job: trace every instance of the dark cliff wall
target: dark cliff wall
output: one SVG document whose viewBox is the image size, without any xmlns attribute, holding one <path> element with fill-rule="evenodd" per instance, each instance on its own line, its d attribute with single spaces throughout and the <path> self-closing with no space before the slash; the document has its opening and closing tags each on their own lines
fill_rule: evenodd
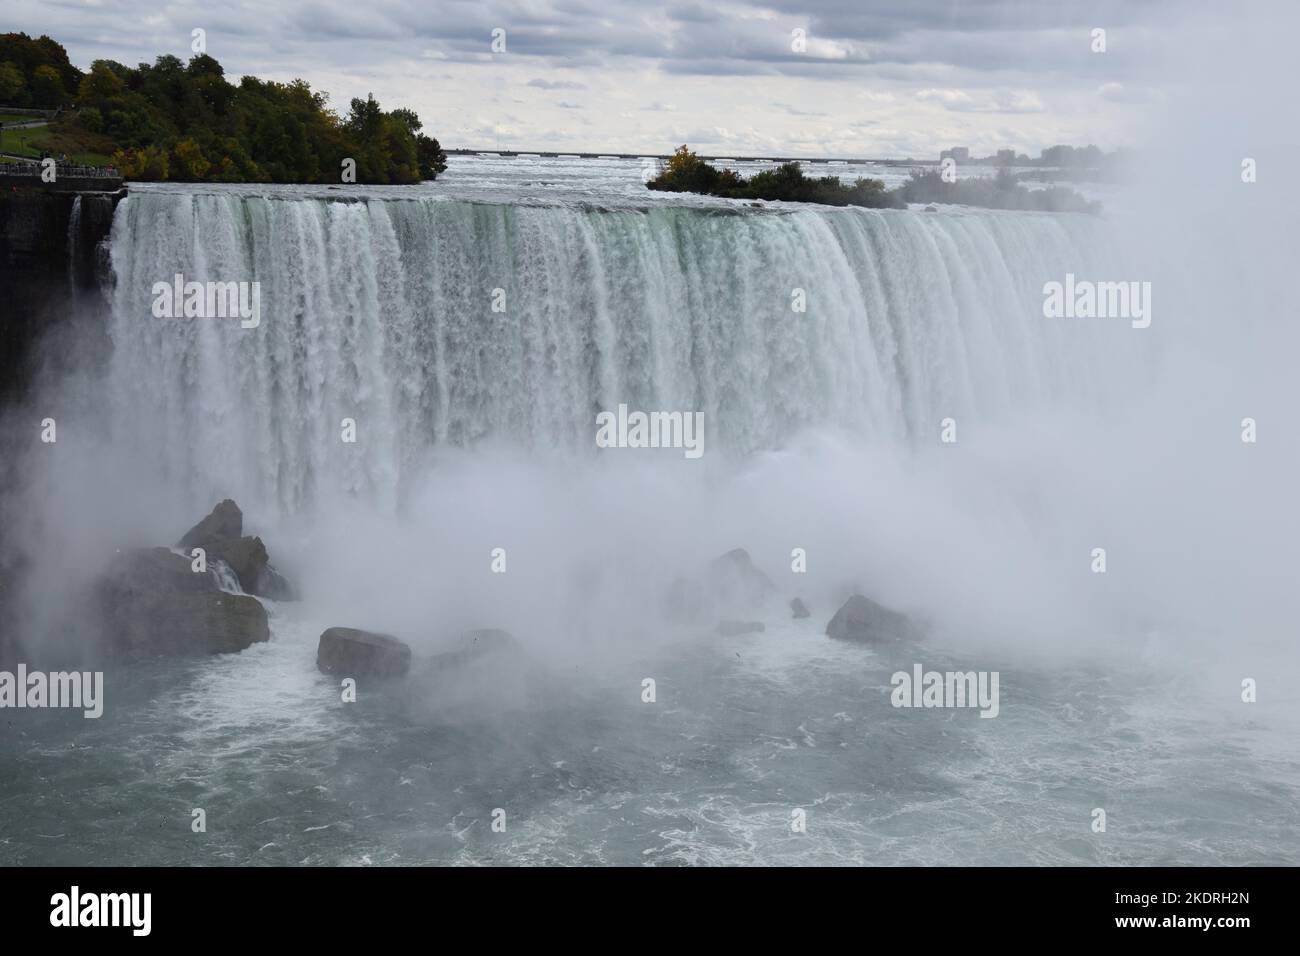
<svg viewBox="0 0 1300 956">
<path fill-rule="evenodd" d="M 124 193 L 77 193 L 6 184 L 0 188 L 0 663 L 14 660 L 23 642 L 19 598 L 28 563 L 13 532 L 22 506 L 22 489 L 31 480 L 24 470 L 33 449 L 38 447 L 42 417 L 62 417 L 62 401 L 40 386 L 63 375 L 94 367 L 107 353 L 104 299 L 100 292 L 101 259 L 111 227 L 114 208 Z"/>
<path fill-rule="evenodd" d="M 69 318 L 82 298 L 96 296 L 100 243 L 109 235 L 114 207 L 124 193 L 82 193 L 46 191 L 38 187 L 6 187 L 0 194 L 0 407 L 22 401 L 30 392 L 40 360 L 36 349 L 44 334 Z"/>
</svg>

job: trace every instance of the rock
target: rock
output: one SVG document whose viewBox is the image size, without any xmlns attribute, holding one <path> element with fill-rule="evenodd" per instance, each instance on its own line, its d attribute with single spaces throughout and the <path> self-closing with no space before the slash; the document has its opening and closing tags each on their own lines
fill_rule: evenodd
<svg viewBox="0 0 1300 956">
<path fill-rule="evenodd" d="M 132 655 L 196 656 L 234 652 L 270 638 L 266 611 L 254 597 L 220 592 L 213 573 L 193 573 L 190 560 L 163 547 L 123 552 L 96 585 L 96 595 L 108 641 L 114 650 Z"/>
<path fill-rule="evenodd" d="M 342 677 L 360 678 L 364 677 L 391 678 L 404 676 L 410 669 L 411 653 L 409 646 L 395 637 L 351 628 L 332 627 L 322 633 L 319 640 L 317 659 L 317 668 L 324 673 Z"/>
<path fill-rule="evenodd" d="M 210 513 L 182 537 L 177 546 L 188 553 L 194 548 L 203 548 L 209 561 L 218 560 L 224 561 L 236 576 L 243 591 L 275 600 L 296 600 L 296 592 L 287 579 L 270 565 L 268 551 L 260 537 L 243 535 L 242 512 L 233 500 L 226 499 L 216 505 Z"/>
<path fill-rule="evenodd" d="M 268 564 L 260 570 L 252 593 L 277 601 L 295 601 L 299 599 L 296 590 L 289 581 L 272 566 Z"/>
<path fill-rule="evenodd" d="M 775 591 L 775 586 L 769 577 L 755 565 L 747 551 L 742 548 L 736 548 L 715 559 L 709 566 L 710 577 L 715 585 L 736 593 L 743 599 L 756 604 Z"/>
<path fill-rule="evenodd" d="M 243 590 L 247 593 L 259 593 L 258 586 L 263 572 L 269 565 L 269 555 L 260 537 L 245 536 L 233 539 L 214 540 L 209 543 L 207 552 L 209 560 L 216 559 L 224 561 L 236 575 Z"/>
<path fill-rule="evenodd" d="M 270 636 L 266 610 L 255 597 L 214 591 L 201 593 L 161 596 L 147 608 L 148 624 L 138 630 L 143 639 L 131 642 L 133 651 L 191 656 L 238 652 L 256 643 L 268 641 Z"/>
<path fill-rule="evenodd" d="M 722 620 L 717 627 L 717 632 L 723 636 L 733 636 L 741 634 L 765 631 L 765 625 L 760 622 L 755 622 L 728 620 Z"/>
<path fill-rule="evenodd" d="M 775 592 L 775 586 L 765 573 L 755 566 L 747 551 L 737 548 L 715 559 L 692 578 L 677 578 L 670 587 L 667 596 L 667 611 L 671 619 L 681 621 L 698 621 L 753 609 Z"/>
<path fill-rule="evenodd" d="M 810 613 L 806 605 L 799 597 L 795 597 L 790 602 L 790 606 L 792 613 L 794 619 L 801 619 L 809 617 Z"/>
<path fill-rule="evenodd" d="M 97 585 L 105 597 L 128 598 L 137 595 L 169 593 L 193 593 L 218 590 L 215 578 L 211 571 L 199 573 L 193 571 L 191 560 L 168 549 L 160 547 L 128 550 L 120 552 Z"/>
<path fill-rule="evenodd" d="M 892 642 L 913 639 L 919 636 L 916 628 L 906 616 L 882 606 L 859 594 L 853 594 L 836 613 L 827 626 L 826 632 L 830 637 L 874 643 Z"/>
<path fill-rule="evenodd" d="M 435 673 L 449 669 L 461 667 L 493 654 L 505 652 L 518 652 L 521 646 L 510 633 L 501 629 L 474 629 L 462 633 L 454 649 L 434 656 L 429 662 L 428 668 Z"/>
<path fill-rule="evenodd" d="M 237 539 L 242 537 L 242 513 L 237 504 L 231 499 L 225 499 L 217 504 L 211 512 L 184 535 L 178 543 L 178 547 L 187 551 L 195 547 L 202 547 L 209 551 L 211 542 L 228 539 Z"/>
</svg>

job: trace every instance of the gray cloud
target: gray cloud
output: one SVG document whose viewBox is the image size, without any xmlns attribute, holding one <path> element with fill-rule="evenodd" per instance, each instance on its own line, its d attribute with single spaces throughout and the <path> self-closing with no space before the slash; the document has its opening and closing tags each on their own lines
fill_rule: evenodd
<svg viewBox="0 0 1300 956">
<path fill-rule="evenodd" d="M 1114 146 L 1123 142 L 1139 111 L 1160 103 L 1160 46 L 1171 22 L 1204 0 L 1090 0 L 1086 3 L 1015 0 L 682 0 L 662 8 L 628 0 L 377 0 L 302 0 L 160 3 L 142 0 L 93 5 L 65 0 L 8 0 L 7 29 L 50 35 L 66 45 L 79 66 L 101 56 L 132 64 L 166 53 L 188 57 L 190 29 L 207 29 L 209 49 L 234 77 L 247 73 L 281 80 L 303 77 L 340 104 L 371 91 L 387 106 L 414 107 L 447 145 L 493 145 L 484 135 L 527 138 L 529 147 L 659 150 L 684 136 L 700 147 L 788 150 L 796 142 L 818 142 L 825 150 L 846 155 L 880 155 L 891 149 L 923 155 L 960 140 L 978 149 L 1033 149 L 1059 141 L 1091 141 L 1104 131 Z M 561 90 L 588 90 L 600 97 L 584 107 L 547 98 Z M 573 113 L 580 108 L 603 120 L 598 144 Z M 1107 53 L 1092 53 L 1089 32 L 1097 26 L 1108 30 Z M 494 29 L 504 30 L 506 53 L 491 52 Z M 514 99 L 523 118 L 500 115 Z M 806 31 L 804 47 L 791 43 L 795 29 Z"/>
</svg>

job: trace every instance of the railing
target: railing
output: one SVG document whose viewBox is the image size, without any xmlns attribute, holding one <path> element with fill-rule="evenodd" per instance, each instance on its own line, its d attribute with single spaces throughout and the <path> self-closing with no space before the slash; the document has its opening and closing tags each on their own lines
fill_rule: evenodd
<svg viewBox="0 0 1300 956">
<path fill-rule="evenodd" d="M 121 179 L 121 174 L 116 168 L 56 163 L 55 167 L 57 178 Z M 0 163 L 0 175 L 41 177 L 45 167 L 40 161 Z"/>
<path fill-rule="evenodd" d="M 42 108 L 27 108 L 11 107 L 0 105 L 0 114 L 9 115 L 17 115 L 33 117 L 52 118 L 61 112 L 61 108 L 44 109 Z"/>
</svg>

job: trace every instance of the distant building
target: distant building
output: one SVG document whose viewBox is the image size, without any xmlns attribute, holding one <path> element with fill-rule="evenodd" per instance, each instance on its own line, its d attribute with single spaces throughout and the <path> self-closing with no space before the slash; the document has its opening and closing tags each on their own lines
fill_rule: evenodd
<svg viewBox="0 0 1300 956">
<path fill-rule="evenodd" d="M 969 160 L 970 153 L 968 147 L 956 147 L 945 150 L 940 153 L 940 161 L 950 158 L 957 162 L 965 162 Z"/>
<path fill-rule="evenodd" d="M 1013 165 L 1016 161 L 1016 154 L 1014 149 L 999 149 L 996 155 L 996 163 L 1000 165 Z"/>
</svg>

